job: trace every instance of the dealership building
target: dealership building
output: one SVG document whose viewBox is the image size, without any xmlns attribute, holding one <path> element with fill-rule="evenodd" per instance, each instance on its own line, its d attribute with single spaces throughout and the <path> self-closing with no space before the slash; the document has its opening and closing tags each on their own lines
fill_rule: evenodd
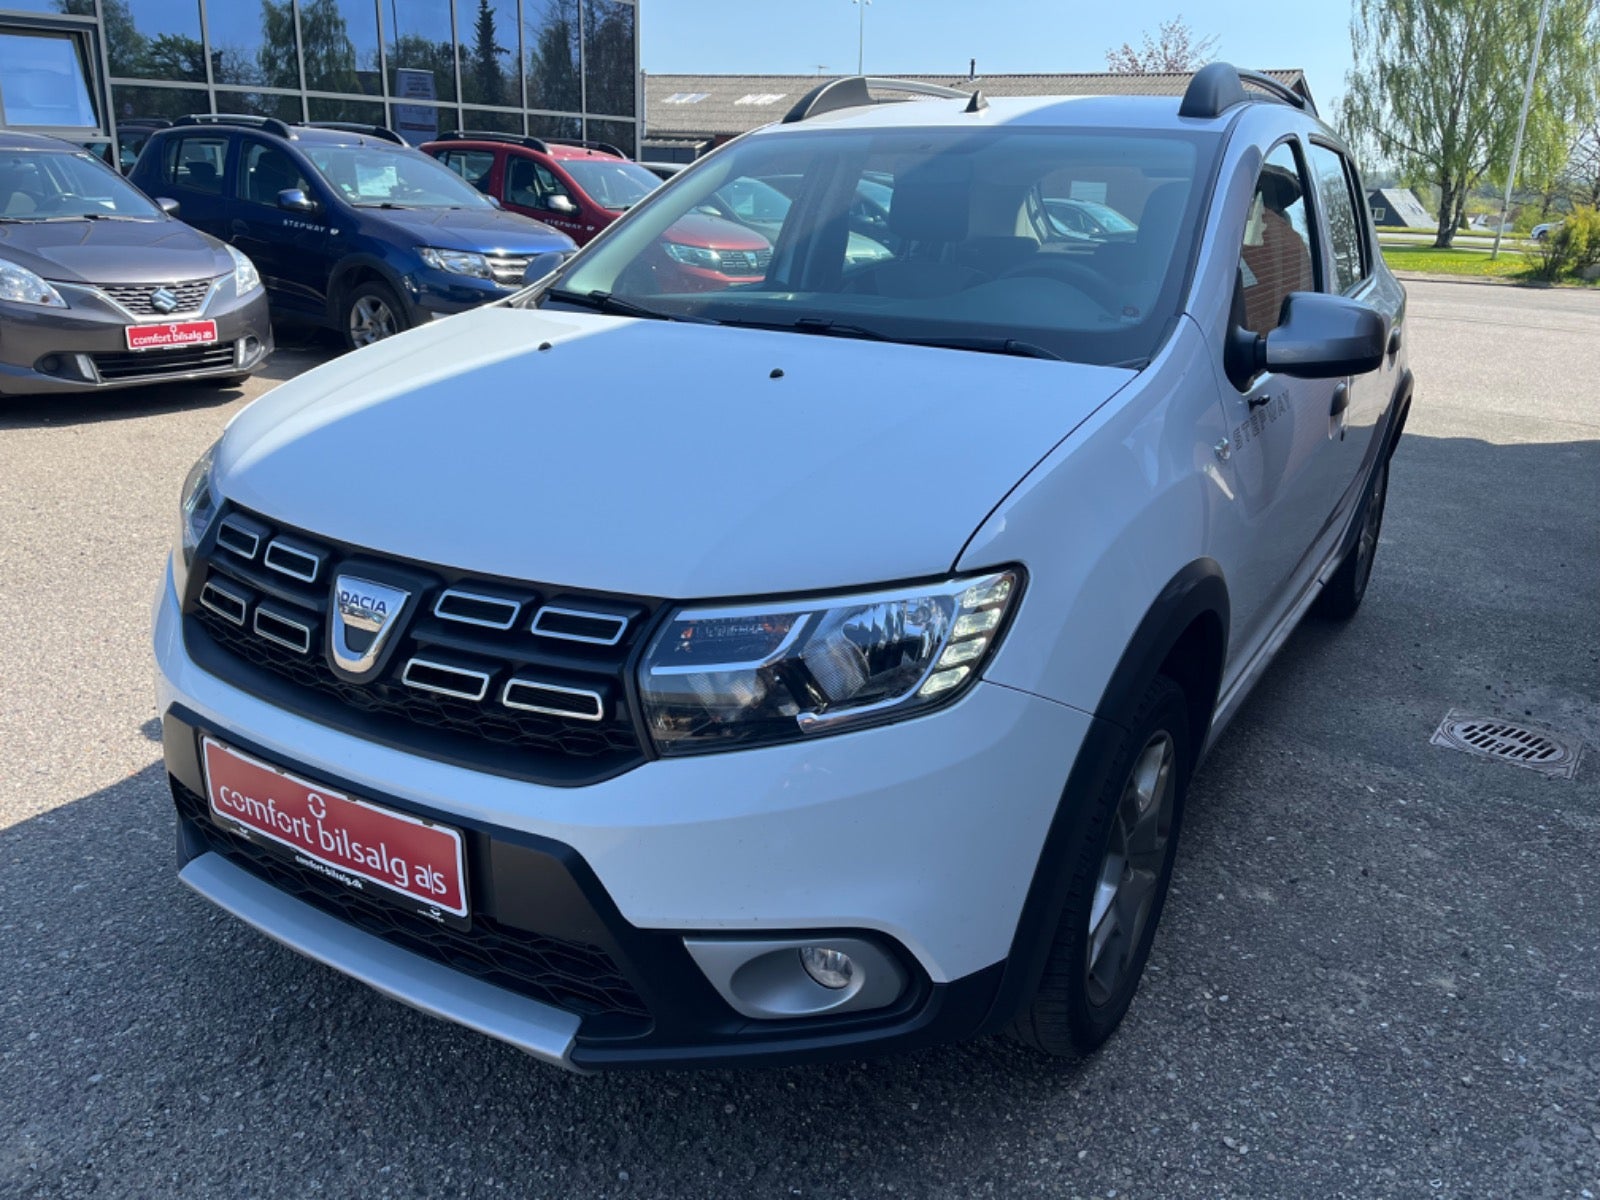
<svg viewBox="0 0 1600 1200">
<path fill-rule="evenodd" d="M 641 114 L 636 0 L 0 0 L 0 126 L 106 144 L 134 144 L 133 131 L 188 113 L 247 113 L 293 121 L 347 121 L 388 125 L 414 144 L 447 130 L 462 128 L 606 141 L 636 155 Z"/>
</svg>

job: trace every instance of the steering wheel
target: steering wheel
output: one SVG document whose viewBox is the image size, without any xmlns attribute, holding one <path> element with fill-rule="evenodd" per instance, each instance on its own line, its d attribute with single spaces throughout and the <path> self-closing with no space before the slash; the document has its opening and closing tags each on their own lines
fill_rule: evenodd
<svg viewBox="0 0 1600 1200">
<path fill-rule="evenodd" d="M 1035 260 L 1003 272 L 997 278 L 1002 279 L 1028 277 L 1048 278 L 1066 284 L 1084 293 L 1109 312 L 1120 312 L 1120 298 L 1109 281 L 1097 271 L 1083 264 L 1065 261 L 1039 261 Z"/>
<path fill-rule="evenodd" d="M 77 193 L 60 192 L 47 196 L 39 196 L 30 192 L 24 194 L 28 195 L 34 202 L 36 212 L 43 212 L 52 213 L 61 211 L 67 206 L 67 202 L 82 199 Z"/>
</svg>

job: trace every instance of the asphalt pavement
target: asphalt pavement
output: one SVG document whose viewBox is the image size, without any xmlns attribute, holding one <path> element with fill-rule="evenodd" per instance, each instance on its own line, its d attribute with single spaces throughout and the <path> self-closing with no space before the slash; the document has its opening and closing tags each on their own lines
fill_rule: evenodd
<svg viewBox="0 0 1600 1200">
<path fill-rule="evenodd" d="M 19 1196 L 1015 1197 L 1600 1197 L 1600 293 L 1412 282 L 1410 336 L 1418 401 L 1393 471 L 1387 518 L 1366 608 L 1347 626 L 1300 629 L 1196 778 L 1171 898 L 1142 990 L 1122 1031 L 1088 1063 L 1052 1064 L 1002 1039 L 868 1062 L 788 1069 L 574 1077 L 392 1003 L 265 940 L 187 893 L 174 879 L 172 812 L 161 769 L 148 646 L 149 614 L 184 472 L 246 398 L 324 357 L 326 347 L 280 350 L 265 379 L 226 393 L 194 385 L 73 400 L 0 399 L 0 1195 Z M 1449 709 L 1531 721 L 1588 744 L 1575 778 L 1566 781 L 1428 744 Z"/>
</svg>

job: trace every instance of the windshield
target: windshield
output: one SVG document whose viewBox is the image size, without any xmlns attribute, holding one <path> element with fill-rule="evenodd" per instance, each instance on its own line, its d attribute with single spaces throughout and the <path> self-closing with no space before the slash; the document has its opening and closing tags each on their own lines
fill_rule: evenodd
<svg viewBox="0 0 1600 1200">
<path fill-rule="evenodd" d="M 1215 134 L 1073 131 L 1001 126 L 981 129 L 787 131 L 734 144 L 665 187 L 562 276 L 550 301 L 629 305 L 643 315 L 1017 353 L 1103 364 L 1143 362 L 1153 354 L 1175 314 L 1199 208 L 1201 167 L 1216 153 Z M 717 227 L 760 238 L 731 253 L 683 244 L 695 221 L 714 220 Z M 1101 217 L 1088 232 L 1064 229 L 1058 215 L 1072 200 Z M 723 233 L 703 245 L 734 245 Z"/>
<path fill-rule="evenodd" d="M 634 163 L 600 159 L 567 159 L 560 163 L 583 191 L 596 203 L 607 210 L 620 211 L 631 208 L 662 183 L 655 175 Z"/>
<path fill-rule="evenodd" d="M 344 200 L 358 207 L 449 208 L 476 208 L 493 207 L 485 197 L 455 173 L 431 157 L 415 151 L 364 146 L 313 146 L 304 149 L 316 169 Z"/>
<path fill-rule="evenodd" d="M 139 191 L 87 153 L 64 151 L 0 151 L 0 217 L 8 221 L 49 220 L 75 220 L 109 218 L 161 220 L 161 211 Z"/>
</svg>

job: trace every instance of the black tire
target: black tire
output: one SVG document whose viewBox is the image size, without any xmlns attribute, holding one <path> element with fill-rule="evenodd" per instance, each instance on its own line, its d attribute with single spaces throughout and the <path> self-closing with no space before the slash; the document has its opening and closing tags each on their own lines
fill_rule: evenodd
<svg viewBox="0 0 1600 1200">
<path fill-rule="evenodd" d="M 1148 958 L 1170 882 L 1191 762 L 1189 715 L 1183 691 L 1172 680 L 1158 675 L 1147 688 L 1132 717 L 1103 790 L 1086 805 L 1070 853 L 1060 867 L 1071 873 L 1069 892 L 1036 993 L 1014 1020 L 1010 1032 L 1020 1041 L 1054 1057 L 1080 1057 L 1093 1051 L 1111 1035 L 1127 1012 Z M 1168 765 L 1147 807 L 1141 802 L 1137 781 L 1163 746 Z M 1136 837 L 1140 830 L 1159 833 L 1160 839 Z"/>
<path fill-rule="evenodd" d="M 368 281 L 356 285 L 345 293 L 340 308 L 340 330 L 348 348 L 357 349 L 394 335 L 410 327 L 406 310 L 393 290 L 386 284 L 376 281 Z"/>
<path fill-rule="evenodd" d="M 1330 620 L 1347 620 L 1359 610 L 1369 584 L 1386 505 L 1389 460 L 1386 456 L 1375 472 L 1357 519 L 1358 536 L 1314 604 L 1312 611 L 1319 617 Z"/>
</svg>

